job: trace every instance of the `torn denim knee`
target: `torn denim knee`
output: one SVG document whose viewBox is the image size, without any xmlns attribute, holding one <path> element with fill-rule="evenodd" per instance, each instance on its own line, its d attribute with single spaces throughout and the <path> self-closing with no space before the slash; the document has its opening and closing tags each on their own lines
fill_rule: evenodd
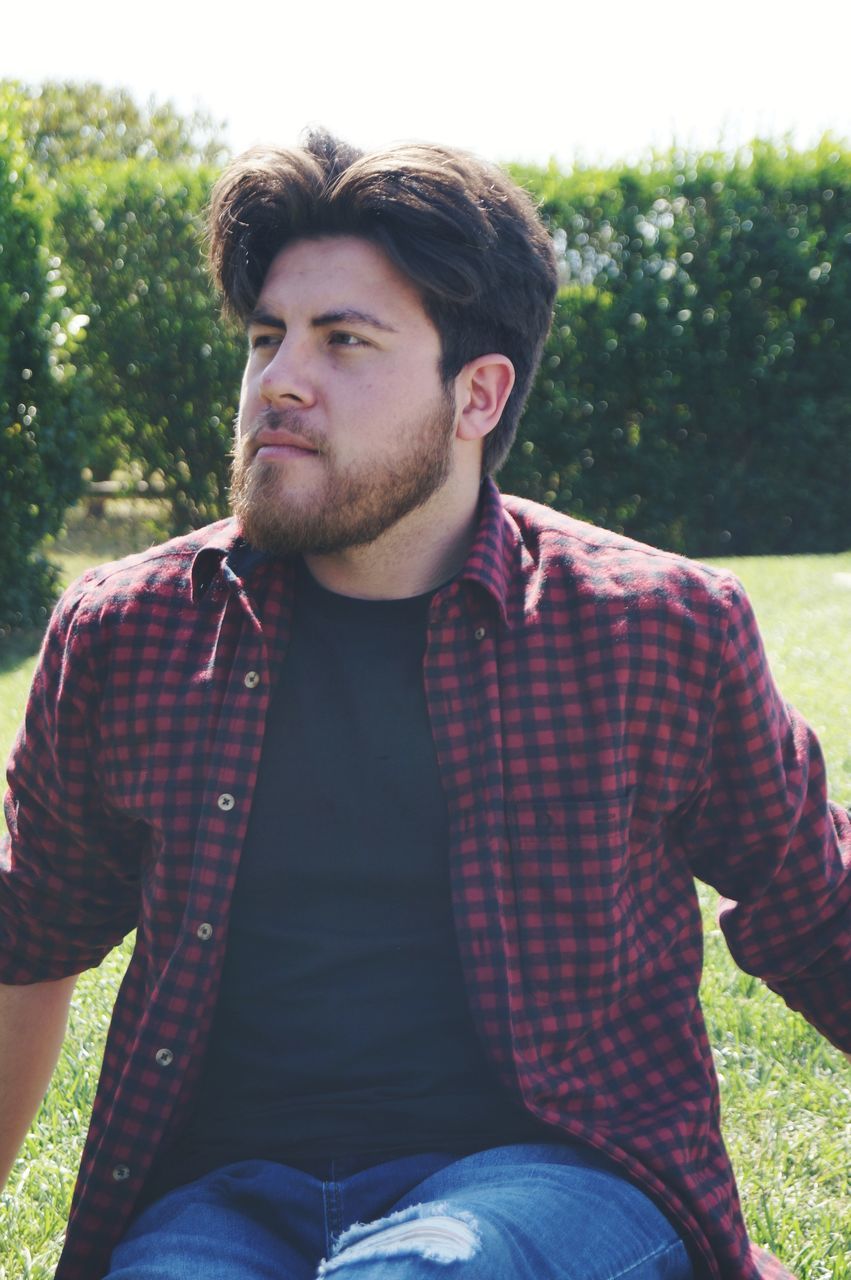
<svg viewBox="0 0 851 1280">
<path fill-rule="evenodd" d="M 331 1256 L 321 1262 L 316 1277 L 320 1280 L 348 1264 L 368 1263 L 406 1256 L 417 1257 L 441 1265 L 470 1260 L 479 1250 L 480 1238 L 475 1217 L 462 1209 L 455 1209 L 443 1203 L 414 1205 L 368 1224 L 354 1224 L 336 1240 Z"/>
</svg>

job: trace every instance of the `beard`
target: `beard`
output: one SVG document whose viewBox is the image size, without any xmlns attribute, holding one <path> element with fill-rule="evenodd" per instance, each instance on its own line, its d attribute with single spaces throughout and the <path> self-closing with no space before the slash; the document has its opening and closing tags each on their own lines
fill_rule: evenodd
<svg viewBox="0 0 851 1280">
<path fill-rule="evenodd" d="M 237 440 L 231 471 L 230 505 L 248 542 L 259 550 L 282 556 L 297 554 L 330 554 L 354 546 L 369 544 L 412 511 L 426 503 L 445 483 L 451 471 L 455 428 L 455 397 L 447 388 L 436 406 L 416 419 L 399 421 L 392 442 L 404 442 L 404 450 L 395 456 L 366 457 L 345 469 L 335 468 L 333 453 L 305 427 L 298 409 L 277 410 L 270 408 Z M 289 431 L 317 449 L 318 463 L 324 474 L 306 497 L 287 494 L 286 465 L 253 456 L 253 437 L 259 429 L 279 427 Z"/>
</svg>

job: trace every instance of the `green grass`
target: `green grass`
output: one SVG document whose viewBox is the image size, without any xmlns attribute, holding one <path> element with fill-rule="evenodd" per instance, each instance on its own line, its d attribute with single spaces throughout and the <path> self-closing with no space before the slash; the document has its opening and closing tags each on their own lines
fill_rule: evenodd
<svg viewBox="0 0 851 1280">
<path fill-rule="evenodd" d="M 734 968 L 715 922 L 710 891 L 704 896 L 707 937 L 704 1005 L 722 1084 L 725 1135 L 739 1178 L 746 1215 L 754 1239 L 777 1251 L 802 1280 L 851 1280 L 851 1066 L 763 986 Z M 816 728 L 824 746 L 834 797 L 851 803 L 851 555 L 739 559 L 722 562 L 740 575 L 753 601 L 779 685 Z M 55 1267 L 113 998 L 129 954 L 126 943 L 97 970 L 82 976 L 75 993 L 67 1041 L 54 1081 L 0 1202 L 0 1280 L 48 1280 Z M 152 536 L 133 511 L 97 524 L 73 519 L 70 534 L 55 550 L 66 580 L 91 563 L 148 545 Z M 0 643 L 0 751 L 6 754 L 22 712 L 39 638 L 33 634 Z"/>
</svg>

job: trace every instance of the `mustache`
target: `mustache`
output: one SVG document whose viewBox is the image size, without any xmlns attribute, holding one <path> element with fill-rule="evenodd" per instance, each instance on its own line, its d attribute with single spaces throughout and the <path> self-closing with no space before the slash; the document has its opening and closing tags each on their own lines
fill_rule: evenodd
<svg viewBox="0 0 851 1280">
<path fill-rule="evenodd" d="M 239 449 L 243 456 L 253 456 L 258 447 L 257 438 L 261 433 L 279 430 L 297 438 L 321 454 L 326 452 L 326 446 L 323 438 L 304 423 L 298 409 L 280 409 L 269 406 L 247 427 L 240 425 L 240 434 Z"/>
</svg>

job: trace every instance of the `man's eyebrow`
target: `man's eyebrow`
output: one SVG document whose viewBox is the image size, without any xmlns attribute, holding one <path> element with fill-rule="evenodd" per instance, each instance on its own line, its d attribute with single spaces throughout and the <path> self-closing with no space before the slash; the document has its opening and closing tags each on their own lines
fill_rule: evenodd
<svg viewBox="0 0 851 1280">
<path fill-rule="evenodd" d="M 286 330 L 286 324 L 281 318 L 260 309 L 254 309 L 245 317 L 245 324 L 247 328 L 254 326 L 260 326 L 273 328 L 282 330 Z"/>
<path fill-rule="evenodd" d="M 397 329 L 373 314 L 356 308 L 344 308 L 323 313 L 311 319 L 311 327 L 322 328 L 338 324 L 346 324 L 365 325 L 388 333 L 398 333 Z M 248 314 L 245 321 L 246 327 L 261 326 L 285 331 L 287 327 L 286 322 L 281 317 L 257 307 Z"/>
<path fill-rule="evenodd" d="M 393 333 L 399 332 L 394 327 L 370 313 L 353 308 L 346 308 L 339 310 L 326 312 L 314 318 L 311 322 L 313 327 L 319 328 L 337 324 L 346 324 L 365 325 L 383 331 Z"/>
</svg>

